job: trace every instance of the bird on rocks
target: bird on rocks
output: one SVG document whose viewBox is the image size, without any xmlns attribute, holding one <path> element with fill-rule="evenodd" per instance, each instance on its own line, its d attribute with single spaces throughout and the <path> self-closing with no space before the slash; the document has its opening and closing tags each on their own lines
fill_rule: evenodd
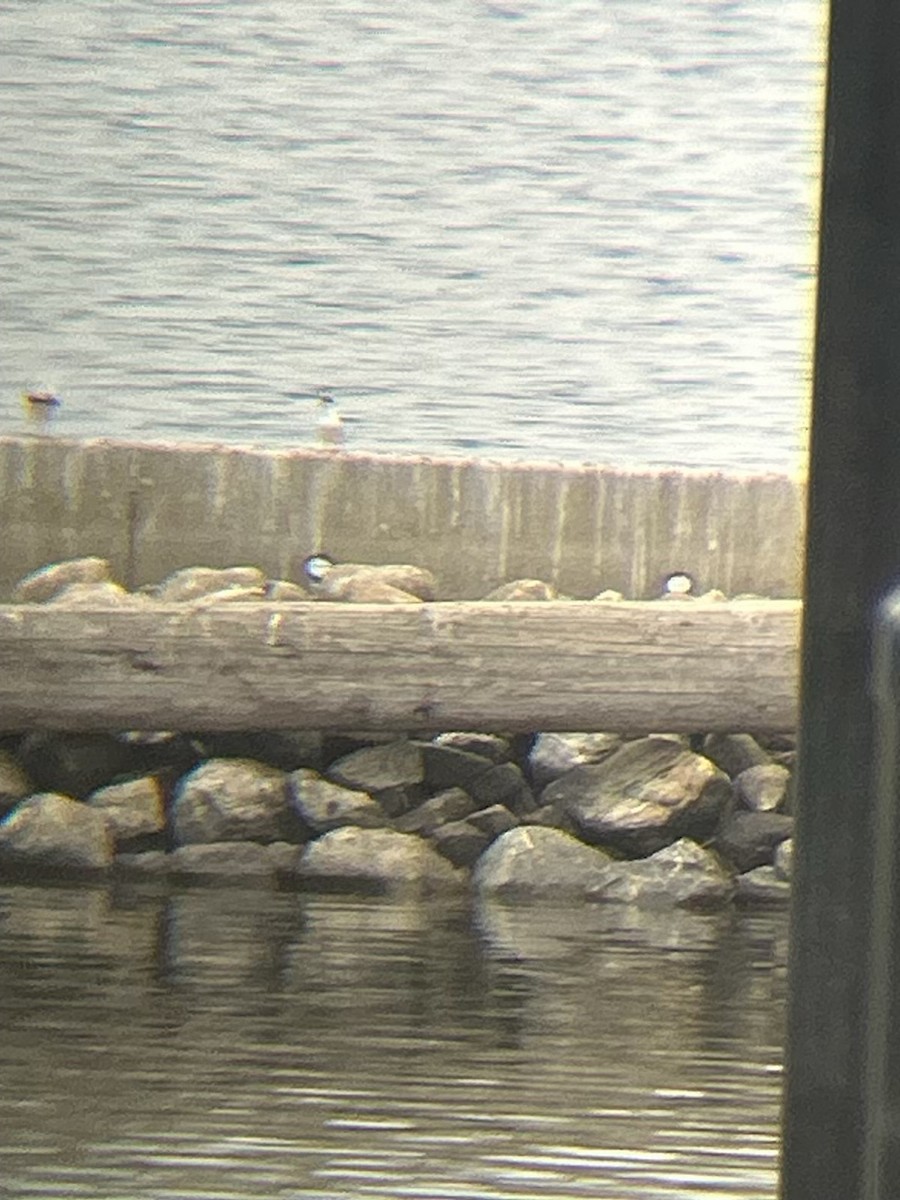
<svg viewBox="0 0 900 1200">
<path fill-rule="evenodd" d="M 322 389 L 317 394 L 319 417 L 317 423 L 317 429 L 319 440 L 323 445 L 332 446 L 341 446 L 346 438 L 342 419 L 333 396 L 328 390 Z"/>
<path fill-rule="evenodd" d="M 410 564 L 384 564 L 338 563 L 325 553 L 317 552 L 304 559 L 302 567 L 306 585 L 313 595 L 330 600 L 348 600 L 360 602 L 405 603 L 434 599 L 436 587 L 434 576 L 428 571 Z"/>
</svg>

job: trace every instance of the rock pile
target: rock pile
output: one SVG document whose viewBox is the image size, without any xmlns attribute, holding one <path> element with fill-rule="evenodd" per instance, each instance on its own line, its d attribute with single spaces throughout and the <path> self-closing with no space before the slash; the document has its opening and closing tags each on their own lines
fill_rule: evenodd
<svg viewBox="0 0 900 1200">
<path fill-rule="evenodd" d="M 250 877 L 288 886 L 414 892 L 471 886 L 480 894 L 509 898 L 584 899 L 707 908 L 738 899 L 771 900 L 785 897 L 790 873 L 789 738 L 764 746 L 747 735 L 690 739 L 656 735 L 625 741 L 613 734 L 547 733 L 518 738 L 459 733 L 391 738 L 341 731 L 198 735 L 130 732 L 102 736 L 39 732 L 0 738 L 0 875 L 23 877 L 123 874 L 167 879 L 246 882 Z M 730 776 L 723 764 L 743 764 L 748 754 L 759 760 Z"/>
<path fill-rule="evenodd" d="M 220 734 L 132 731 L 95 735 L 38 732 L 0 736 L 0 875 L 32 877 L 128 874 L 145 878 L 239 882 L 255 879 L 285 886 L 415 892 L 471 886 L 480 894 L 504 898 L 573 899 L 709 908 L 737 900 L 782 900 L 788 891 L 791 865 L 790 783 L 794 741 L 788 736 L 761 742 L 748 734 L 683 736 L 655 734 L 628 740 L 616 733 L 540 733 L 514 737 L 460 731 L 433 737 L 325 730 Z M 94 607 L 172 602 L 207 604 L 241 600 L 330 598 L 290 581 L 269 581 L 257 567 L 188 568 L 134 594 L 116 584 L 104 559 L 88 558 L 48 566 L 20 581 L 13 597 L 18 602 Z M 496 599 L 555 599 L 550 585 L 521 579 L 497 591 Z M 419 604 L 435 585 L 410 568 L 408 602 Z M 341 574 L 338 599 L 364 600 L 368 567 L 351 589 Z"/>
</svg>

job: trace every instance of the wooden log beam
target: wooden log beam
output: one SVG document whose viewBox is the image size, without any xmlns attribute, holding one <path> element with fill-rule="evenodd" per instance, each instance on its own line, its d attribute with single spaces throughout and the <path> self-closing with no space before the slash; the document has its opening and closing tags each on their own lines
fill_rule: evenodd
<svg viewBox="0 0 900 1200">
<path fill-rule="evenodd" d="M 238 730 L 321 728 L 516 731 L 545 730 L 613 730 L 626 732 L 785 731 L 796 727 L 800 602 L 764 601 L 731 603 L 647 602 L 449 603 L 393 606 L 331 603 L 176 605 L 90 610 L 34 605 L 0 606 L 0 731 L 137 729 Z"/>
</svg>

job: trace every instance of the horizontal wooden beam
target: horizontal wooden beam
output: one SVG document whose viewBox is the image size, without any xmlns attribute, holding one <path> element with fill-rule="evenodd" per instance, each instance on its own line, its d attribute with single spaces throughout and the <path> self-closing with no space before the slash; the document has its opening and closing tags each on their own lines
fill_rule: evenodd
<svg viewBox="0 0 900 1200">
<path fill-rule="evenodd" d="M 321 728 L 514 731 L 555 730 L 645 732 L 786 731 L 796 726 L 800 604 L 794 601 L 714 603 L 668 602 L 441 603 L 397 606 L 327 603 L 175 604 L 90 611 L 38 605 L 0 606 L 0 731 L 136 729 L 237 730 Z"/>
</svg>

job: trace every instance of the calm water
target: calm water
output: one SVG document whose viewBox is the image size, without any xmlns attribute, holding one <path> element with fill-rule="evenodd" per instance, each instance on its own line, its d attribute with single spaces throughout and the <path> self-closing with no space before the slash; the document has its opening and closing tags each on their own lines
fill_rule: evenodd
<svg viewBox="0 0 900 1200">
<path fill-rule="evenodd" d="M 261 893 L 197 891 L 168 896 L 5 886 L 0 891 L 0 1169 L 4 1196 L 109 1200 L 398 1198 L 478 1200 L 675 1200 L 772 1200 L 775 1194 L 786 927 L 785 915 L 653 915 L 618 906 L 552 910 L 458 909 Z"/>
<path fill-rule="evenodd" d="M 20 388 L 53 386 L 66 400 L 57 428 L 67 434 L 297 444 L 311 441 L 314 388 L 334 388 L 357 448 L 613 462 L 795 469 L 805 434 L 822 60 L 823 0 L 457 0 L 337 0 L 299 5 L 295 0 L 28 0 L 0 1 L 0 431 L 21 428 Z"/>
</svg>

